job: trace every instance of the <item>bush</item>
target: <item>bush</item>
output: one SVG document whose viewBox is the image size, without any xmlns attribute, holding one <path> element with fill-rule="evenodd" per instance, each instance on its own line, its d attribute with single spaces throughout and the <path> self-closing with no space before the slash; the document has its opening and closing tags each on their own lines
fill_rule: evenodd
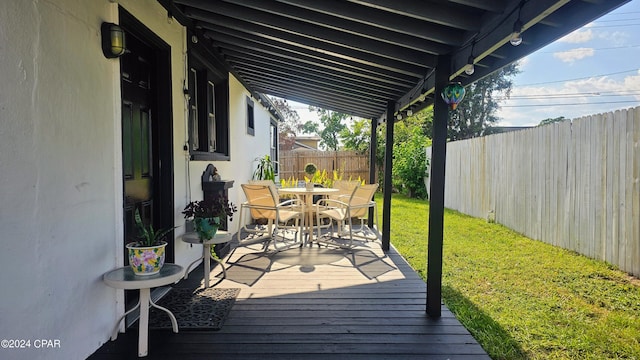
<svg viewBox="0 0 640 360">
<path fill-rule="evenodd" d="M 425 148 L 430 145 L 431 140 L 421 133 L 421 129 L 416 127 L 412 130 L 412 135 L 408 140 L 394 144 L 393 181 L 393 185 L 409 197 L 425 199 L 427 195 L 424 183 L 424 178 L 427 174 L 427 165 Z"/>
</svg>

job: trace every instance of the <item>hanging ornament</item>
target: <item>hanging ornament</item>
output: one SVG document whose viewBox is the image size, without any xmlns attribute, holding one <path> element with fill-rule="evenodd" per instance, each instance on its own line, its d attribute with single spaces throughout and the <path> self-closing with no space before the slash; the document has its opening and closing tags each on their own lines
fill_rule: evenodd
<svg viewBox="0 0 640 360">
<path fill-rule="evenodd" d="M 449 106 L 451 110 L 455 110 L 457 106 L 463 99 L 465 95 L 465 90 L 463 86 L 458 82 L 456 83 L 450 83 L 442 90 L 441 94 L 442 98 Z"/>
</svg>

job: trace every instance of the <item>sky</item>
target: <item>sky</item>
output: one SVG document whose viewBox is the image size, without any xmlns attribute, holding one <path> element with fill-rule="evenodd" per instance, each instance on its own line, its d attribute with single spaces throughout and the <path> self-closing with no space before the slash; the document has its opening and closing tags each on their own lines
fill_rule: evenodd
<svg viewBox="0 0 640 360">
<path fill-rule="evenodd" d="M 530 126 L 539 124 L 544 119 L 563 116 L 568 119 L 640 106 L 640 0 L 633 0 L 623 6 L 526 57 L 519 61 L 520 74 L 513 77 L 514 85 L 509 99 L 501 100 L 497 115 L 500 119 L 497 126 Z M 290 102 L 291 107 L 298 112 L 303 122 L 317 119 L 315 113 L 308 112 L 308 106 L 300 103 Z M 526 42 L 526 31 L 521 35 Z"/>
<path fill-rule="evenodd" d="M 501 119 L 498 124 L 504 126 L 519 126 L 538 125 L 541 120 L 563 116 L 569 119 L 633 107 L 640 106 L 640 0 L 633 0 L 627 4 L 520 60 L 519 65 L 521 72 L 513 78 L 514 86 L 509 100 L 500 101 L 501 108 L 496 115 Z M 526 42 L 526 30 L 522 36 Z"/>
</svg>

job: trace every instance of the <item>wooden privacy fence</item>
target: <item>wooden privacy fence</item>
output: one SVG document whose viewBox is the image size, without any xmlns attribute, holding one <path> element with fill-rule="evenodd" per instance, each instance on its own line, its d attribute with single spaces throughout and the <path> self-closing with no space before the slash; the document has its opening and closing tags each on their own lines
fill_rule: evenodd
<svg viewBox="0 0 640 360">
<path fill-rule="evenodd" d="M 304 165 L 310 162 L 315 164 L 320 172 L 324 170 L 330 173 L 336 169 L 343 179 L 357 179 L 358 177 L 369 180 L 369 159 L 368 155 L 359 154 L 354 151 L 331 151 L 309 150 L 292 150 L 290 151 L 281 151 L 279 155 L 279 178 L 282 179 L 296 178 L 303 181 L 305 175 L 304 170 Z"/>
<path fill-rule="evenodd" d="M 476 217 L 486 217 L 489 211 L 494 211 L 496 221 L 531 238 L 578 252 L 586 256 L 608 262 L 633 275 L 640 276 L 640 107 L 590 116 L 531 129 L 448 143 L 446 161 L 445 206 Z"/>
</svg>

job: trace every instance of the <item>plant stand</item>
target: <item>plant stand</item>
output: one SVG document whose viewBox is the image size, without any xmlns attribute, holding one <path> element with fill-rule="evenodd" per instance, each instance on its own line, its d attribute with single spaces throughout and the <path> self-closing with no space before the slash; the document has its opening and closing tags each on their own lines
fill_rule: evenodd
<svg viewBox="0 0 640 360">
<path fill-rule="evenodd" d="M 187 267 L 185 272 L 184 279 L 188 279 L 189 269 L 201 260 L 203 260 L 204 268 L 204 287 L 207 288 L 210 286 L 210 260 L 212 259 L 220 264 L 223 272 L 223 279 L 226 278 L 226 271 L 223 260 L 211 257 L 212 245 L 223 244 L 230 242 L 233 237 L 226 231 L 218 230 L 213 238 L 203 243 L 196 232 L 192 232 L 186 233 L 181 236 L 182 241 L 192 244 L 199 244 L 203 245 L 203 252 L 202 257 L 198 258 Z"/>
</svg>

